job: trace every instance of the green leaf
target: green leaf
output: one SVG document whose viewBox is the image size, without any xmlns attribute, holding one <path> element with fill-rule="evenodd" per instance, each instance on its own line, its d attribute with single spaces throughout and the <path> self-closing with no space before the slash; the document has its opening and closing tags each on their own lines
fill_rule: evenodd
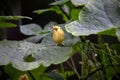
<svg viewBox="0 0 120 80">
<path fill-rule="evenodd" d="M 110 28 L 112 29 L 108 29 L 104 31 L 97 33 L 99 34 L 108 35 L 116 37 L 115 33 L 116 35 L 116 29 L 114 28 Z"/>
<path fill-rule="evenodd" d="M 20 26 L 20 30 L 23 34 L 28 35 L 35 35 L 39 34 L 42 30 L 42 29 L 39 25 L 32 23 L 30 24 L 22 25 Z"/>
<path fill-rule="evenodd" d="M 69 56 L 72 51 L 71 47 L 67 47 L 51 46 L 46 46 L 39 44 L 35 44 L 23 41 L 13 41 L 3 40 L 5 41 L 0 41 L 0 65 L 6 65 L 10 63 L 11 63 L 14 68 L 24 71 L 31 70 L 39 67 L 41 64 L 46 67 L 51 65 L 52 64 L 57 64 L 61 63 L 65 61 L 69 58 Z M 36 60 L 31 62 L 26 62 L 25 60 L 29 55 L 33 55 L 31 56 Z"/>
<path fill-rule="evenodd" d="M 119 53 L 120 55 L 120 44 L 116 43 L 117 44 L 112 44 L 110 47 L 117 51 L 117 53 Z"/>
<path fill-rule="evenodd" d="M 6 22 L 0 21 L 0 28 L 7 28 L 16 27 L 16 24 L 10 23 L 11 22 Z"/>
<path fill-rule="evenodd" d="M 113 28 L 117 28 L 120 27 L 120 13 L 119 9 L 120 1 L 116 0 L 93 0 L 91 1 L 87 4 L 85 6 L 80 12 L 79 16 L 79 20 L 71 22 L 71 23 L 65 25 L 67 32 L 71 33 L 75 36 L 80 36 L 94 34 L 98 34 L 96 33 L 101 32 L 105 30 Z"/>
<path fill-rule="evenodd" d="M 50 11 L 50 9 L 41 9 L 33 11 L 34 13 L 41 14 L 45 12 Z"/>
<path fill-rule="evenodd" d="M 30 17 L 22 16 L 0 16 L 0 28 L 5 28 L 16 27 L 16 24 L 11 23 L 9 20 L 16 20 L 25 18 L 30 19 L 32 19 Z"/>
<path fill-rule="evenodd" d="M 51 72 L 47 75 L 54 80 L 64 80 L 64 78 L 60 75 L 54 72 Z"/>
<path fill-rule="evenodd" d="M 108 68 L 104 68 L 106 69 L 106 73 L 107 75 L 106 76 L 108 80 L 112 80 L 113 77 L 117 75 L 119 78 L 117 79 L 120 79 L 120 78 L 116 73 L 118 73 L 120 72 L 120 70 L 119 66 L 114 66 L 114 68 L 113 70 L 113 67 L 111 66 L 106 67 Z M 117 71 L 116 72 L 115 74 L 115 72 L 114 69 Z M 119 61 L 120 61 L 120 60 L 119 59 Z"/>
<path fill-rule="evenodd" d="M 45 80 L 42 78 L 46 77 L 45 73 L 46 67 L 42 66 L 42 65 L 39 67 L 33 70 L 29 71 L 21 71 L 16 69 L 11 66 L 13 65 L 6 65 L 8 66 L 4 66 L 4 70 L 9 76 L 11 80 L 18 80 L 21 75 L 26 74 L 28 75 L 29 79 L 29 80 L 33 80 L 31 77 L 30 72 L 35 79 L 36 80 Z"/>
<path fill-rule="evenodd" d="M 54 2 L 49 5 L 60 5 L 64 4 L 70 0 L 60 0 L 55 2 Z"/>
<path fill-rule="evenodd" d="M 72 9 L 71 10 L 71 16 L 72 20 L 78 20 L 78 16 L 80 11 L 79 9 L 74 8 Z"/>
<path fill-rule="evenodd" d="M 31 20 L 32 18 L 25 16 L 0 16 L 0 21 L 11 20 L 16 20 L 26 18 Z"/>
<path fill-rule="evenodd" d="M 93 0 L 71 0 L 72 3 L 76 6 L 84 5 L 90 2 L 91 1 Z"/>
<path fill-rule="evenodd" d="M 20 30 L 23 34 L 28 35 L 32 35 L 32 36 L 25 39 L 26 41 L 31 42 L 38 42 L 44 37 L 50 33 L 53 32 L 53 26 L 57 24 L 58 23 L 52 22 L 51 22 L 47 24 L 44 28 L 43 30 L 39 25 L 33 23 L 29 24 L 23 25 L 20 26 Z"/>
<path fill-rule="evenodd" d="M 40 41 L 43 37 L 44 36 L 38 35 L 34 35 L 36 36 L 32 36 L 25 39 L 24 40 L 28 42 L 31 42 L 35 43 Z"/>
<path fill-rule="evenodd" d="M 33 36 L 26 39 L 25 40 L 29 42 L 37 42 L 41 40 L 44 36 L 45 36 L 50 32 L 47 30 L 43 30 L 39 25 L 33 23 L 29 24 L 23 25 L 20 26 L 20 30 L 23 34 Z"/>
<path fill-rule="evenodd" d="M 33 76 L 35 79 L 36 80 L 45 80 L 42 78 L 46 77 L 45 73 L 46 67 L 45 67 L 41 65 L 41 66 L 35 69 L 30 71 L 30 72 Z"/>
<path fill-rule="evenodd" d="M 8 66 L 4 66 L 4 70 L 9 76 L 11 80 L 18 80 L 21 75 L 26 74 L 28 75 L 30 80 L 32 80 L 30 76 L 27 72 L 18 70 L 12 67 L 12 65 L 6 65 Z"/>
<path fill-rule="evenodd" d="M 52 11 L 57 12 L 55 13 L 59 14 L 63 16 L 63 20 L 66 21 L 68 21 L 68 18 L 66 16 L 61 10 L 58 6 L 53 6 L 47 9 L 42 9 L 33 11 L 34 13 L 41 14 L 45 12 Z"/>
<path fill-rule="evenodd" d="M 68 18 L 67 17 L 62 11 L 59 7 L 60 6 L 54 6 L 50 8 L 51 11 L 55 11 L 58 15 L 59 14 L 63 16 L 63 20 L 66 21 L 68 21 Z"/>
</svg>

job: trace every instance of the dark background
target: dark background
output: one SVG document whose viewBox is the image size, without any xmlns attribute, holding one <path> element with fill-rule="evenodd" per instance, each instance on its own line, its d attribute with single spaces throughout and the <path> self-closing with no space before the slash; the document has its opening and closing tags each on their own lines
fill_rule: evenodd
<svg viewBox="0 0 120 80">
<path fill-rule="evenodd" d="M 12 28 L 6 29 L 6 34 L 7 34 L 6 38 L 10 40 L 21 40 L 27 37 L 28 36 L 26 36 L 21 33 L 20 33 L 19 29 L 19 25 L 21 25 L 22 23 L 22 25 L 31 23 L 35 23 L 41 26 L 42 27 L 43 27 L 48 23 L 51 21 L 54 21 L 58 23 L 64 23 L 63 19 L 62 21 L 62 16 L 61 16 L 56 13 L 51 11 L 44 13 L 40 15 L 39 15 L 35 13 L 33 13 L 34 10 L 43 9 L 49 8 L 50 7 L 49 4 L 55 0 L 0 0 L 0 15 L 3 16 L 10 16 L 8 15 L 12 16 L 11 15 L 15 16 L 16 15 L 27 16 L 32 18 L 32 20 L 26 19 L 19 20 L 17 21 L 13 21 L 13 23 L 17 24 L 17 27 L 16 28 Z"/>
</svg>

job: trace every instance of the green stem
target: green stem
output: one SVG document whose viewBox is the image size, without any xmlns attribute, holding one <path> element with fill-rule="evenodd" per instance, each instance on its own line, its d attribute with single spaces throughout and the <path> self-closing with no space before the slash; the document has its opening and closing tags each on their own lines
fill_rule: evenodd
<svg viewBox="0 0 120 80">
<path fill-rule="evenodd" d="M 64 64 L 60 64 L 62 72 L 64 76 L 64 80 L 66 80 L 66 75 L 63 65 Z"/>
<path fill-rule="evenodd" d="M 0 40 L 6 39 L 6 32 L 4 28 L 0 28 Z"/>
<path fill-rule="evenodd" d="M 112 64 L 113 64 L 111 58 L 109 54 L 108 56 L 108 60 L 109 58 L 110 63 L 112 66 L 111 65 L 113 72 L 118 79 L 120 79 L 120 77 L 116 75 L 117 72 L 115 68 Z M 112 54 L 110 49 L 108 45 L 106 46 L 108 53 Z"/>
<path fill-rule="evenodd" d="M 57 5 L 64 15 L 67 19 L 68 20 L 65 20 L 66 22 L 71 19 L 70 18 L 69 16 L 62 8 L 63 5 Z M 56 1 L 58 0 L 54 0 Z"/>
<path fill-rule="evenodd" d="M 101 68 L 102 72 L 102 77 L 101 75 L 102 78 L 100 79 L 105 80 L 107 80 L 105 67 L 106 61 L 105 62 L 106 58 L 105 54 L 101 54 L 101 52 L 99 56 L 103 56 L 101 57 L 100 58 L 100 62 L 102 69 Z M 103 47 L 103 41 L 100 34 L 99 36 L 98 34 L 98 43 L 101 48 Z"/>
<path fill-rule="evenodd" d="M 27 71 L 30 76 L 31 76 L 32 80 L 36 80 L 30 71 Z"/>
<path fill-rule="evenodd" d="M 85 60 L 86 56 L 85 53 L 82 52 L 82 56 L 81 54 L 82 58 L 82 64 L 83 62 L 81 71 L 81 75 L 83 78 L 85 74 L 85 70 L 86 58 Z"/>
<path fill-rule="evenodd" d="M 86 80 L 92 75 L 96 73 L 97 71 L 102 70 L 102 66 L 101 66 L 96 69 L 90 72 L 88 72 L 90 73 L 83 78 L 85 80 Z M 106 68 L 110 66 L 120 66 L 120 64 L 112 64 L 114 65 L 109 65 L 103 66 Z M 106 78 L 105 80 L 107 80 Z"/>
<path fill-rule="evenodd" d="M 79 80 L 80 78 L 80 77 L 79 73 L 78 73 L 74 62 L 72 58 L 70 58 L 71 62 L 73 66 L 73 69 L 76 74 L 78 77 Z"/>
<path fill-rule="evenodd" d="M 75 68 L 67 61 L 68 64 L 75 73 L 77 76 L 79 80 L 81 77 Z"/>
</svg>

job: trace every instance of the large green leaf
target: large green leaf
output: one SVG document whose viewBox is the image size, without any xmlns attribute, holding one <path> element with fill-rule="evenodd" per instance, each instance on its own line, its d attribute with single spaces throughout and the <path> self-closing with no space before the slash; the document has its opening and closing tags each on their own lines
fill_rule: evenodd
<svg viewBox="0 0 120 80">
<path fill-rule="evenodd" d="M 85 6 L 80 12 L 79 16 L 79 20 L 71 22 L 71 23 L 65 25 L 66 29 L 69 33 L 71 33 L 75 36 L 80 36 L 84 35 L 97 34 L 99 32 L 101 32 L 108 29 L 115 28 L 119 28 L 120 26 L 120 13 L 119 9 L 120 1 L 118 0 L 93 0 L 91 1 L 85 5 Z M 119 33 L 118 35 L 120 35 Z"/>
<path fill-rule="evenodd" d="M 52 64 L 58 64 L 67 60 L 68 59 L 70 54 L 72 50 L 71 47 L 66 47 L 50 46 L 49 47 L 39 44 L 35 44 L 23 41 L 13 41 L 3 40 L 5 41 L 0 41 L 0 65 L 6 65 L 10 63 L 12 64 L 12 66 L 18 69 L 23 71 L 30 70 L 31 70 L 38 67 L 42 64 L 43 66 L 47 66 L 46 67 L 51 65 Z M 29 56 L 31 55 L 35 60 L 31 62 L 26 62 L 25 59 Z"/>
</svg>

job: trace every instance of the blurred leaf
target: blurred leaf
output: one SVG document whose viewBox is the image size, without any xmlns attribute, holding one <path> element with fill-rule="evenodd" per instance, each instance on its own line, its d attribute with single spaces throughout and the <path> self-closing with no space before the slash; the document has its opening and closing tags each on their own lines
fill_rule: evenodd
<svg viewBox="0 0 120 80">
<path fill-rule="evenodd" d="M 29 42 L 38 42 L 45 36 L 50 32 L 47 30 L 43 30 L 39 25 L 32 23 L 30 24 L 22 25 L 20 26 L 20 30 L 23 34 L 33 36 L 26 39 L 25 40 Z"/>
<path fill-rule="evenodd" d="M 51 46 L 55 46 L 56 45 L 52 38 L 52 34 L 48 34 L 50 35 L 45 36 L 41 42 L 42 45 Z"/>
<path fill-rule="evenodd" d="M 35 10 L 34 13 L 41 14 L 48 11 L 53 11 L 57 13 L 58 14 L 62 15 L 63 16 L 63 20 L 66 21 L 68 21 L 68 18 L 66 16 L 61 10 L 58 6 L 53 6 L 47 9 L 45 9 Z"/>
<path fill-rule="evenodd" d="M 70 54 L 72 50 L 71 47 L 66 47 L 50 46 L 46 46 L 39 44 L 35 44 L 23 41 L 13 41 L 3 40 L 5 41 L 0 41 L 0 65 L 6 65 L 10 63 L 11 63 L 14 68 L 24 71 L 31 70 L 37 68 L 42 64 L 43 66 L 47 66 L 46 67 L 51 65 L 52 64 L 58 64 L 67 60 L 68 59 Z M 29 62 L 25 62 L 25 60 L 23 59 L 28 58 L 26 57 L 30 55 L 32 55 L 33 58 L 35 58 L 35 61 Z"/>
<path fill-rule="evenodd" d="M 46 77 L 45 73 L 46 67 L 45 67 L 41 65 L 41 66 L 35 69 L 30 71 L 30 72 L 33 76 L 35 79 L 36 80 L 45 80 L 42 78 Z"/>
<path fill-rule="evenodd" d="M 0 21 L 11 20 L 16 20 L 26 18 L 31 20 L 32 18 L 25 16 L 0 16 Z"/>
<path fill-rule="evenodd" d="M 50 4 L 51 5 L 60 5 L 64 4 L 70 0 L 58 0 L 60 1 L 56 1 Z"/>
<path fill-rule="evenodd" d="M 44 30 L 53 32 L 53 26 L 57 25 L 59 23 L 53 22 L 49 22 L 49 23 L 45 25 Z"/>
<path fill-rule="evenodd" d="M 71 0 L 72 3 L 76 6 L 84 5 L 90 2 L 91 1 L 93 0 Z"/>
<path fill-rule="evenodd" d="M 80 10 L 78 9 L 73 8 L 72 10 L 71 8 L 71 16 L 72 20 L 78 20 L 78 18 Z"/>
<path fill-rule="evenodd" d="M 42 66 L 42 65 L 35 69 L 28 72 L 29 71 L 21 71 L 16 69 L 11 66 L 13 65 L 6 65 L 4 68 L 5 72 L 10 76 L 11 80 L 19 80 L 17 79 L 21 76 L 19 75 L 27 74 L 28 75 L 30 80 L 34 80 L 31 78 L 30 72 L 31 73 L 33 77 L 37 80 L 45 80 L 44 77 L 47 77 L 47 79 L 48 80 L 48 79 L 51 80 L 51 79 L 48 78 L 45 74 L 46 67 Z"/>
<path fill-rule="evenodd" d="M 106 0 L 108 1 L 104 0 L 105 1 L 99 0 L 91 0 L 93 1 L 89 2 L 90 3 L 85 5 L 85 6 L 80 12 L 79 16 L 79 20 L 71 22 L 71 23 L 65 25 L 67 32 L 71 33 L 75 36 L 80 36 L 93 34 L 97 34 L 99 32 L 103 32 L 101 31 L 107 30 L 113 28 L 118 28 L 120 25 L 120 13 L 118 9 L 120 4 L 120 1 L 116 0 Z"/>
<path fill-rule="evenodd" d="M 39 9 L 41 10 L 37 10 L 33 11 L 34 13 L 41 14 L 45 12 L 50 11 L 50 9 Z"/>
<path fill-rule="evenodd" d="M 117 29 L 116 34 L 118 37 L 119 42 L 120 40 L 120 29 Z"/>
<path fill-rule="evenodd" d="M 116 71 L 117 72 L 114 71 L 112 66 L 109 66 L 104 69 L 106 69 L 106 73 L 107 75 L 106 76 L 108 80 L 112 80 L 113 76 L 117 75 L 115 74 L 118 73 L 120 72 L 120 67 L 118 66 L 114 66 L 114 67 Z M 120 79 L 120 77 L 118 75 L 119 79 Z"/>
<path fill-rule="evenodd" d="M 44 37 L 40 35 L 36 35 L 34 36 L 29 37 L 23 40 L 26 40 L 24 41 L 36 43 L 40 41 L 42 41 L 40 40 Z"/>
<path fill-rule="evenodd" d="M 115 49 L 119 54 L 120 52 L 120 44 L 113 44 L 112 43 L 111 48 Z"/>
<path fill-rule="evenodd" d="M 49 74 L 48 72 L 48 76 L 52 78 L 54 80 L 64 80 L 64 78 L 60 75 L 54 72 L 50 72 Z"/>
<path fill-rule="evenodd" d="M 16 24 L 10 23 L 11 22 L 6 22 L 0 21 L 0 28 L 7 28 L 16 27 Z"/>
<path fill-rule="evenodd" d="M 56 13 L 61 15 L 62 17 L 63 15 L 63 20 L 67 22 L 68 20 L 67 16 L 63 13 L 59 6 L 54 6 L 50 8 L 51 11 L 55 11 Z"/>
<path fill-rule="evenodd" d="M 115 33 L 116 35 L 116 29 L 114 28 L 110 28 L 112 29 L 108 29 L 98 33 L 99 34 L 107 35 L 114 36 L 116 37 Z"/>
<path fill-rule="evenodd" d="M 32 23 L 30 24 L 22 25 L 20 26 L 20 30 L 23 34 L 28 35 L 34 35 L 39 34 L 42 30 L 42 29 L 39 25 Z"/>
<path fill-rule="evenodd" d="M 12 65 L 8 65 L 4 66 L 4 71 L 10 76 L 11 80 L 19 80 L 17 79 L 21 76 L 19 75 L 27 74 L 29 76 L 30 80 L 32 80 L 30 76 L 27 72 L 18 70 L 12 67 Z"/>
<path fill-rule="evenodd" d="M 32 57 L 32 55 L 27 56 L 24 60 L 26 62 L 31 62 L 35 61 L 35 58 Z"/>
</svg>

